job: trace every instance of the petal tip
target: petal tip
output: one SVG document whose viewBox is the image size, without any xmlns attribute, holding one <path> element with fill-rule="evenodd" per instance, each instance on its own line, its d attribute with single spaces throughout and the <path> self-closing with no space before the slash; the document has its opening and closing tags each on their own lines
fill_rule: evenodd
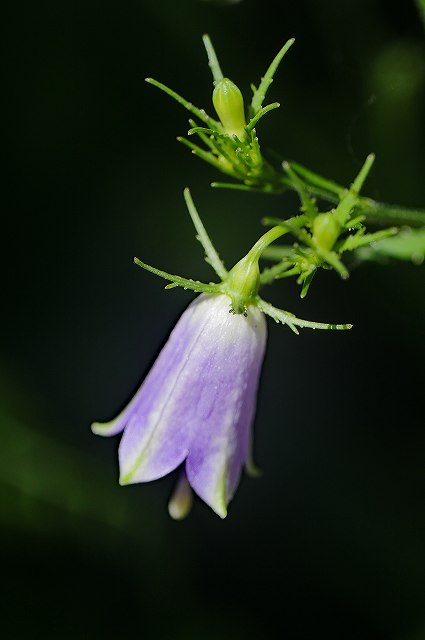
<svg viewBox="0 0 425 640">
<path fill-rule="evenodd" d="M 120 486 L 124 486 L 128 485 L 132 483 L 132 474 L 127 472 L 127 473 L 120 472 L 119 479 L 118 481 Z"/>
<path fill-rule="evenodd" d="M 216 505 L 212 506 L 212 507 L 214 511 L 221 519 L 225 519 L 227 516 L 227 508 L 225 504 L 223 503 L 224 504 Z"/>
<path fill-rule="evenodd" d="M 218 495 L 214 501 L 210 505 L 213 510 L 221 519 L 225 519 L 227 515 L 227 507 L 228 501 L 226 500 L 225 487 L 223 484 Z"/>
<path fill-rule="evenodd" d="M 93 434 L 98 435 L 108 435 L 105 431 L 105 425 L 107 428 L 107 424 L 103 423 L 93 422 L 90 427 Z"/>
<path fill-rule="evenodd" d="M 107 437 L 113 436 L 121 432 L 124 428 L 124 423 L 117 418 L 109 422 L 102 423 L 96 422 L 91 423 L 91 430 L 93 434 L 102 436 Z"/>
</svg>

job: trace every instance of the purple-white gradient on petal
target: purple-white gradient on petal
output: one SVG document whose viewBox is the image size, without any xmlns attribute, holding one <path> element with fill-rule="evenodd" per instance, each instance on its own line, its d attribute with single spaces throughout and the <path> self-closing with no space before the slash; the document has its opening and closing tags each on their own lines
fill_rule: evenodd
<svg viewBox="0 0 425 640">
<path fill-rule="evenodd" d="M 94 432 L 101 435 L 113 435 L 125 429 L 119 448 L 120 484 L 126 484 L 149 481 L 162 477 L 184 463 L 188 481 L 196 493 L 221 517 L 225 517 L 228 505 L 237 487 L 242 470 L 250 456 L 251 430 L 255 412 L 257 389 L 266 343 L 266 323 L 263 313 L 254 306 L 249 306 L 247 316 L 229 314 L 230 298 L 226 295 L 210 295 L 202 294 L 191 303 L 178 322 L 145 380 L 133 399 L 120 415 L 113 421 L 104 425 L 96 423 L 92 427 Z"/>
</svg>

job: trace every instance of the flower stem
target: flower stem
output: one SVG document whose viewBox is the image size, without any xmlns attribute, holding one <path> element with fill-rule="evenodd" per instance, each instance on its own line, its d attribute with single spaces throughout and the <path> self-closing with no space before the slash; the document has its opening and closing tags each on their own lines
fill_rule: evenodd
<svg viewBox="0 0 425 640">
<path fill-rule="evenodd" d="M 425 210 L 407 208 L 396 205 L 391 205 L 377 202 L 371 199 L 365 198 L 361 198 L 359 202 L 360 208 L 360 213 L 366 217 L 370 222 L 386 224 L 394 224 L 398 226 L 405 225 L 415 227 L 425 226 Z"/>
<path fill-rule="evenodd" d="M 254 257 L 259 258 L 266 247 L 284 234 L 289 232 L 289 229 L 283 226 L 279 225 L 274 227 L 269 230 L 262 236 L 259 239 L 253 246 L 249 253 L 250 256 L 254 258 Z"/>
</svg>

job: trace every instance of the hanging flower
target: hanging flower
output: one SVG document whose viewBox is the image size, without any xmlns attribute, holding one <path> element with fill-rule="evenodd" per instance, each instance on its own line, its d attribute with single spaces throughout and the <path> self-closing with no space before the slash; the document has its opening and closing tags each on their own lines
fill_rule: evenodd
<svg viewBox="0 0 425 640">
<path fill-rule="evenodd" d="M 165 273 L 136 260 L 137 264 L 171 281 L 168 287 L 181 286 L 201 293 L 184 312 L 145 380 L 132 400 L 116 419 L 108 423 L 96 423 L 91 426 L 94 433 L 109 436 L 124 432 L 119 449 L 120 485 L 145 482 L 161 478 L 181 466 L 182 471 L 169 505 L 170 515 L 175 518 L 185 517 L 191 505 L 191 488 L 223 519 L 227 513 L 227 506 L 237 488 L 243 467 L 253 469 L 251 458 L 251 432 L 255 411 L 258 383 L 266 345 L 266 325 L 264 313 L 272 316 L 276 321 L 288 324 L 296 332 L 296 325 L 317 328 L 349 328 L 349 325 L 329 325 L 301 320 L 267 303 L 258 296 L 260 277 L 258 262 L 262 252 L 267 245 L 286 231 L 284 227 L 275 227 L 264 234 L 245 257 L 227 272 L 205 231 L 187 189 L 185 195 L 188 208 L 209 262 L 222 280 L 219 284 L 206 284 Z"/>
<path fill-rule="evenodd" d="M 227 506 L 238 484 L 242 469 L 249 459 L 250 433 L 254 415 L 258 383 L 266 342 L 266 326 L 264 314 L 253 306 L 247 316 L 229 314 L 229 298 L 225 295 L 203 294 L 191 303 L 181 317 L 144 382 L 131 402 L 118 418 L 107 426 L 94 426 L 95 433 L 112 435 L 125 430 L 119 448 L 120 484 L 127 484 L 150 481 L 163 477 L 183 463 L 190 486 L 218 515 L 225 518 Z"/>
</svg>

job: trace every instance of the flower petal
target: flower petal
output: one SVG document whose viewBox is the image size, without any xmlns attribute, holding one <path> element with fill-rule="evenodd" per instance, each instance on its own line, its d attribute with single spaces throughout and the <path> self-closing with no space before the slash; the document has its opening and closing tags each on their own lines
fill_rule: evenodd
<svg viewBox="0 0 425 640">
<path fill-rule="evenodd" d="M 178 366 L 192 336 L 187 330 L 187 323 L 194 311 L 191 304 L 181 317 L 170 337 L 157 359 L 153 367 L 133 398 L 120 414 L 110 422 L 104 423 L 92 423 L 92 432 L 98 435 L 111 436 L 118 434 L 142 411 L 146 415 L 159 402 L 164 389 L 173 378 L 175 370 Z"/>
<path fill-rule="evenodd" d="M 223 518 L 226 514 L 227 506 L 238 484 L 242 468 L 249 458 L 250 435 L 255 409 L 257 386 L 265 348 L 266 326 L 264 315 L 255 307 L 249 307 L 248 316 L 229 314 L 230 300 L 227 295 L 203 295 L 194 301 L 183 314 L 140 389 L 128 406 L 109 427 L 109 433 L 126 427 L 119 448 L 120 484 L 151 481 L 168 474 L 186 459 L 186 470 L 189 482 L 196 493 Z"/>
<path fill-rule="evenodd" d="M 193 382 L 193 364 L 199 361 L 199 353 L 203 348 L 204 341 L 200 341 L 200 336 L 210 333 L 208 327 L 215 324 L 214 300 L 224 299 L 228 309 L 229 301 L 228 296 L 214 295 L 200 295 L 184 312 L 138 393 L 138 398 L 127 421 L 127 425 L 119 447 L 120 475 L 121 484 L 145 482 L 162 477 L 177 467 L 188 455 L 193 429 L 191 390 Z"/>
<path fill-rule="evenodd" d="M 219 516 L 226 517 L 227 507 L 237 487 L 242 469 L 248 459 L 250 451 L 250 434 L 255 411 L 256 398 L 259 376 L 264 354 L 266 338 L 266 325 L 263 313 L 250 306 L 247 319 L 242 315 L 228 315 L 228 303 L 216 310 L 216 321 L 211 334 L 203 333 L 197 343 L 202 342 L 202 358 L 197 368 L 198 372 L 192 383 L 192 401 L 196 409 L 196 428 L 186 463 L 186 473 L 193 489 Z"/>
</svg>

